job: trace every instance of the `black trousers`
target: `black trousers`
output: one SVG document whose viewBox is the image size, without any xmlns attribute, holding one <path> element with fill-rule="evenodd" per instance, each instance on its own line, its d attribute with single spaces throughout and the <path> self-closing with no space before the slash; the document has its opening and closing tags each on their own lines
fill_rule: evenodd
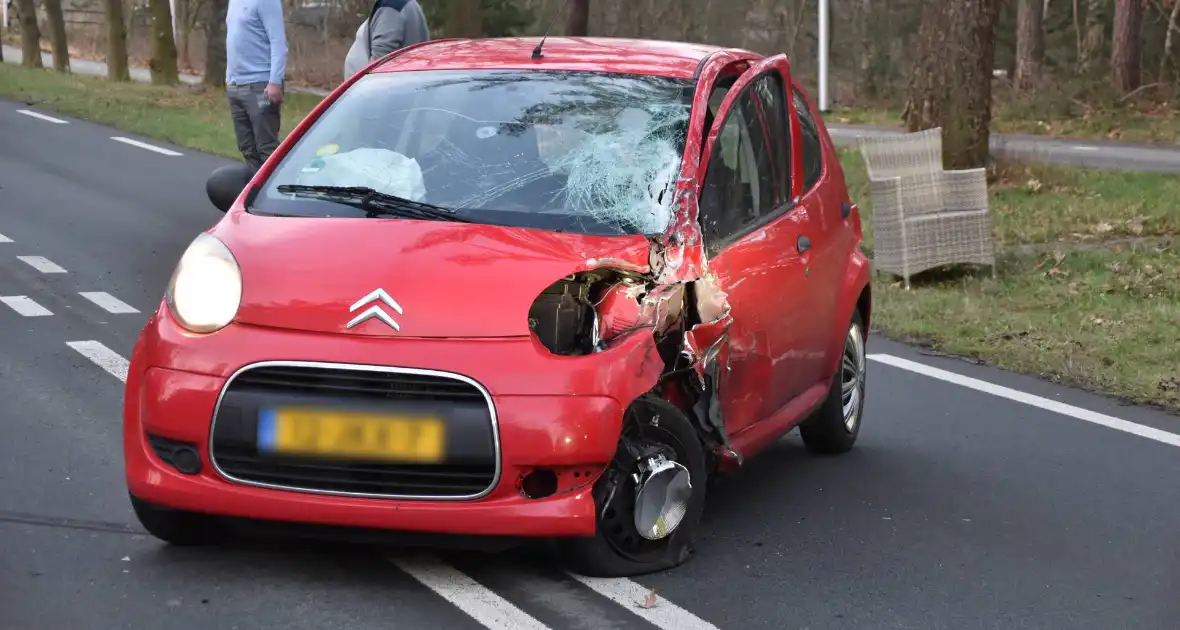
<svg viewBox="0 0 1180 630">
<path fill-rule="evenodd" d="M 238 147 L 248 165 L 257 171 L 277 147 L 280 141 L 279 134 L 281 119 L 281 104 L 274 104 L 269 101 L 265 92 L 266 82 L 226 86 L 228 101 Z"/>
</svg>

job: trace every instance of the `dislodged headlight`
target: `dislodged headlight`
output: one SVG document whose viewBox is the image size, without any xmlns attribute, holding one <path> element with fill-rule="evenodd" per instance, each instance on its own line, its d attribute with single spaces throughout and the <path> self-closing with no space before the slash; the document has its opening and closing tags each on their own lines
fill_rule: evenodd
<svg viewBox="0 0 1180 630">
<path fill-rule="evenodd" d="M 210 333 L 225 327 L 233 320 L 239 308 L 242 292 L 242 280 L 239 267 L 231 252 L 220 240 L 208 233 L 201 233 L 190 245 L 181 258 L 169 284 L 166 294 L 166 301 L 174 317 L 184 328 L 197 333 Z"/>
</svg>

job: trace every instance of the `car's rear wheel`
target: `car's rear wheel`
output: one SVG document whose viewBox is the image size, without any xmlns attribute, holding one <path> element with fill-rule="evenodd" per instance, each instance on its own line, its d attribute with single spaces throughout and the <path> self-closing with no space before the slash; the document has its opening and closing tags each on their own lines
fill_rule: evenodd
<svg viewBox="0 0 1180 630">
<path fill-rule="evenodd" d="M 170 544 L 180 546 L 196 546 L 216 543 L 222 539 L 224 532 L 221 526 L 214 517 L 203 514 L 173 509 L 146 502 L 130 494 L 132 506 L 138 520 L 147 532 L 153 536 Z"/>
<path fill-rule="evenodd" d="M 627 411 L 616 457 L 595 485 L 593 493 L 598 521 L 594 538 L 572 540 L 563 545 L 566 560 L 576 572 L 595 577 L 617 577 L 639 575 L 667 569 L 685 563 L 691 556 L 705 502 L 707 470 L 704 450 L 689 419 L 674 405 L 655 397 L 644 397 L 635 401 Z"/>
<path fill-rule="evenodd" d="M 866 373 L 865 332 L 862 318 L 859 312 L 855 312 L 846 332 L 839 365 L 828 396 L 820 408 L 811 418 L 800 426 L 800 434 L 807 448 L 816 453 L 837 454 L 846 452 L 852 448 L 858 437 L 864 409 Z"/>
</svg>

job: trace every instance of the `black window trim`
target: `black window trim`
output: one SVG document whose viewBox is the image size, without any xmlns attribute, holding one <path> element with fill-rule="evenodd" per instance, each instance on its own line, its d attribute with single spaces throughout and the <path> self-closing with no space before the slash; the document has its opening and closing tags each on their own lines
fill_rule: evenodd
<svg viewBox="0 0 1180 630">
<path fill-rule="evenodd" d="M 799 208 L 799 202 L 804 195 L 792 198 L 788 192 L 786 199 L 768 212 L 745 224 L 729 235 L 712 243 L 703 242 L 706 252 L 713 252 L 714 256 L 723 253 L 735 244 L 756 231 L 765 227 L 777 219 L 785 217 Z M 778 69 L 773 67 L 765 70 L 757 75 L 748 83 L 734 100 L 736 102 L 748 90 L 752 89 L 755 83 L 764 75 L 771 73 L 777 73 L 783 85 L 794 87 L 794 82 L 786 79 Z M 697 223 L 702 232 L 702 242 L 705 238 L 700 211 L 698 194 L 698 204 Z M 721 121 L 721 129 L 727 123 L 735 108 L 733 105 Z M 712 154 L 708 157 L 710 166 L 719 148 L 715 140 Z M 700 188 L 703 191 L 707 171 L 701 175 Z M 791 120 L 788 108 L 788 131 Z M 763 146 L 769 146 L 768 142 Z"/>
</svg>

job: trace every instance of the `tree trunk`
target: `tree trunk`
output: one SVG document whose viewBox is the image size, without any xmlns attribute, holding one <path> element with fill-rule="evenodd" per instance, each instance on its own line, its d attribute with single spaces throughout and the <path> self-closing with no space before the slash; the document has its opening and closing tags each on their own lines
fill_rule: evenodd
<svg viewBox="0 0 1180 630">
<path fill-rule="evenodd" d="M 106 59 L 108 70 L 108 78 L 113 81 L 130 81 L 127 45 L 127 29 L 124 17 L 122 0 L 104 0 L 107 30 L 107 50 Z"/>
<path fill-rule="evenodd" d="M 149 12 L 151 24 L 151 55 L 150 66 L 152 83 L 159 85 L 179 85 L 179 74 L 177 66 L 177 54 L 172 29 L 171 12 L 168 0 L 149 0 Z"/>
<path fill-rule="evenodd" d="M 203 80 L 204 85 L 219 87 L 224 85 L 226 70 L 226 45 L 224 28 L 228 6 L 228 0 L 210 0 L 207 21 L 205 25 L 206 40 L 205 69 Z"/>
<path fill-rule="evenodd" d="M 43 68 L 43 64 L 40 46 L 40 33 L 38 25 L 34 0 L 16 0 L 20 16 L 22 51 L 22 66 L 30 68 Z"/>
<path fill-rule="evenodd" d="M 919 32 L 918 52 L 910 76 L 907 101 L 902 117 L 910 132 L 941 126 L 944 161 L 945 168 L 954 169 L 982 167 L 987 165 L 990 129 L 992 73 L 995 55 L 995 38 L 1001 0 L 926 0 Z"/>
<path fill-rule="evenodd" d="M 1044 54 L 1044 16 L 1045 4 L 1044 0 L 1019 0 L 1017 23 L 1017 39 L 1014 81 L 1016 88 L 1020 90 L 1027 90 L 1033 87 L 1039 82 Z"/>
<path fill-rule="evenodd" d="M 584 37 L 588 35 L 589 15 L 589 0 L 570 0 L 568 5 L 569 9 L 567 15 L 565 32 L 567 36 L 573 36 Z"/>
<path fill-rule="evenodd" d="M 1180 0 L 1174 0 L 1168 23 L 1164 46 L 1164 52 L 1161 59 L 1158 81 L 1163 82 L 1168 82 L 1171 76 L 1180 76 L 1180 73 L 1175 72 L 1177 68 L 1175 49 L 1176 34 L 1180 33 Z M 1169 66 L 1172 70 L 1172 74 L 1169 73 Z"/>
<path fill-rule="evenodd" d="M 1105 19 L 1108 14 L 1107 7 L 1109 0 L 1088 0 L 1085 19 L 1085 28 L 1079 56 L 1079 74 L 1090 74 L 1096 72 L 1098 60 L 1102 58 L 1103 49 L 1105 45 Z"/>
<path fill-rule="evenodd" d="M 189 14 L 191 8 L 189 0 L 176 0 L 175 4 L 176 8 L 176 14 L 175 19 L 177 26 L 175 34 L 178 60 L 178 69 L 188 70 L 191 69 L 189 42 L 191 32 Z"/>
<path fill-rule="evenodd" d="M 482 37 L 483 28 L 482 11 L 482 0 L 447 0 L 447 15 L 445 23 L 447 37 L 466 38 L 477 38 Z"/>
<path fill-rule="evenodd" d="M 68 45 L 61 0 L 44 0 L 48 24 L 50 29 L 53 63 L 54 69 L 59 72 L 68 73 L 70 69 Z"/>
<path fill-rule="evenodd" d="M 1112 47 L 1111 52 L 1111 79 L 1115 88 L 1125 94 L 1137 89 L 1141 86 L 1142 31 L 1143 13 L 1141 0 L 1116 0 Z"/>
</svg>

